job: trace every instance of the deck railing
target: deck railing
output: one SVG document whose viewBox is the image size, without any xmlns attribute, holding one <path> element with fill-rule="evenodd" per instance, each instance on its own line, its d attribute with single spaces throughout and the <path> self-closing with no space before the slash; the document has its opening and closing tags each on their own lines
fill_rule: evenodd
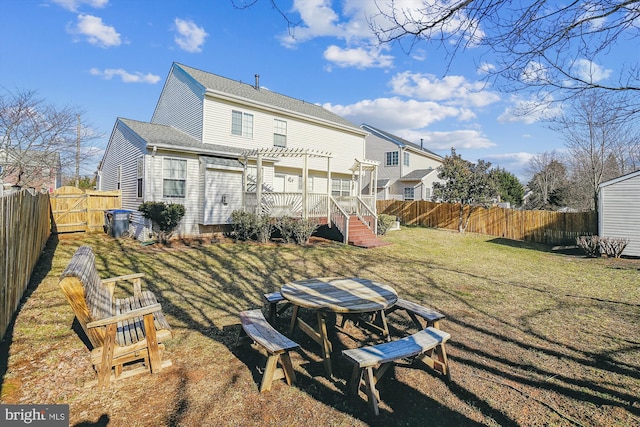
<svg viewBox="0 0 640 427">
<path fill-rule="evenodd" d="M 261 198 L 260 209 L 260 213 L 266 215 L 274 217 L 290 216 L 297 218 L 301 218 L 305 216 L 303 194 L 298 192 L 263 192 Z M 325 193 L 307 193 L 306 216 L 309 218 L 327 217 L 329 215 L 328 202 L 329 196 Z M 245 192 L 245 210 L 249 212 L 256 212 L 257 204 L 257 197 L 255 192 Z"/>
</svg>

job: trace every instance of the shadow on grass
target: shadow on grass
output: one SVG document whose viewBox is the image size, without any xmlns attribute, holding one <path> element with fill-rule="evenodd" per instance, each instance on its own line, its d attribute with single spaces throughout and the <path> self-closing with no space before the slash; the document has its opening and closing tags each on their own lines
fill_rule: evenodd
<svg viewBox="0 0 640 427">
<path fill-rule="evenodd" d="M 14 313 L 11 321 L 7 328 L 4 338 L 0 342 L 0 390 L 4 389 L 5 381 L 5 377 L 8 367 L 9 350 L 13 341 L 13 333 L 16 319 L 24 304 L 38 287 L 51 270 L 54 255 L 59 242 L 57 234 L 51 234 L 39 259 L 31 275 L 29 283 L 21 299 L 18 307 Z"/>
<path fill-rule="evenodd" d="M 584 258 L 585 256 L 584 251 L 575 245 L 550 245 L 539 243 L 515 240 L 504 238 L 495 238 L 487 241 L 489 243 L 506 246 L 514 248 L 533 250 L 541 252 L 544 252 Z"/>
</svg>

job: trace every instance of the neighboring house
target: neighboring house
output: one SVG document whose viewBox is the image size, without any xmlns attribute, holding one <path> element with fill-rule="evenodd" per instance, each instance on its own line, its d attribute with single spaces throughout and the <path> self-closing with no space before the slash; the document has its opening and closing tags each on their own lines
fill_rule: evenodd
<svg viewBox="0 0 640 427">
<path fill-rule="evenodd" d="M 431 200 L 433 192 L 433 182 L 439 182 L 437 169 L 443 162 L 444 158 L 421 146 L 366 124 L 362 124 L 361 128 L 369 133 L 366 138 L 366 154 L 368 158 L 380 163 L 377 173 L 376 191 L 378 200 L 387 200 L 391 199 L 404 200 Z"/>
<path fill-rule="evenodd" d="M 599 187 L 598 217 L 599 215 L 598 233 L 600 237 L 619 238 L 628 239 L 628 244 L 621 254 L 629 256 L 640 256 L 640 196 L 640 170 L 602 183 Z"/>
<path fill-rule="evenodd" d="M 365 210 L 375 219 L 375 195 L 365 196 L 361 191 L 365 174 L 374 180 L 376 163 L 365 160 L 365 131 L 320 106 L 282 95 L 260 87 L 258 75 L 254 86 L 176 63 L 171 68 L 150 123 L 121 118 L 117 119 L 98 171 L 98 190 L 120 189 L 122 193 L 122 207 L 133 211 L 135 235 L 147 239 L 150 226 L 136 209 L 144 201 L 162 201 L 186 205 L 186 214 L 178 231 L 184 237 L 217 231 L 230 222 L 231 212 L 240 209 L 275 216 L 318 217 L 323 223 L 334 224 L 346 235 L 346 215 Z"/>
<path fill-rule="evenodd" d="M 56 189 L 61 186 L 61 163 L 59 154 L 54 152 L 45 152 L 34 150 L 22 150 L 0 149 L 0 184 L 6 190 L 16 186 L 32 188 L 42 192 L 52 192 Z"/>
</svg>

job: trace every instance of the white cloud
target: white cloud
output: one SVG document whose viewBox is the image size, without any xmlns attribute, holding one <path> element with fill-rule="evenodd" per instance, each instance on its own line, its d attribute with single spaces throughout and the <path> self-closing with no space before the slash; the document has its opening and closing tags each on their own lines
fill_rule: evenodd
<svg viewBox="0 0 640 427">
<path fill-rule="evenodd" d="M 392 66 L 393 61 L 393 57 L 389 55 L 385 55 L 381 53 L 381 49 L 372 48 L 366 49 L 361 47 L 349 49 L 343 49 L 335 45 L 331 45 L 324 51 L 324 58 L 328 61 L 333 63 L 340 67 L 354 67 L 359 69 L 372 68 L 384 68 Z"/>
<path fill-rule="evenodd" d="M 425 147 L 435 150 L 448 150 L 452 147 L 458 149 L 483 149 L 492 147 L 496 145 L 478 130 L 456 130 L 452 131 L 425 132 L 421 137 L 424 141 Z"/>
<path fill-rule="evenodd" d="M 52 1 L 65 9 L 73 12 L 77 12 L 78 8 L 83 5 L 86 5 L 90 7 L 97 8 L 104 8 L 109 2 L 109 0 L 52 0 Z"/>
<path fill-rule="evenodd" d="M 493 64 L 484 62 L 485 63 L 481 63 L 476 71 L 478 75 L 487 75 L 495 71 L 497 67 Z"/>
<path fill-rule="evenodd" d="M 457 117 L 460 113 L 459 109 L 442 105 L 435 102 L 411 100 L 403 100 L 396 97 L 391 98 L 380 98 L 373 100 L 365 100 L 349 105 L 338 105 L 326 104 L 322 106 L 331 111 L 356 123 L 366 123 L 375 124 L 383 129 L 420 129 L 438 121 L 453 117 Z"/>
<path fill-rule="evenodd" d="M 578 78 L 591 83 L 597 83 L 608 78 L 611 75 L 612 71 L 611 69 L 606 69 L 595 63 L 589 60 L 585 59 L 580 59 L 575 61 L 573 65 Z"/>
<path fill-rule="evenodd" d="M 530 177 L 528 175 L 527 169 L 530 159 L 534 157 L 537 154 L 525 152 L 514 152 L 516 153 L 491 154 L 483 156 L 484 159 L 492 163 L 492 166 L 496 167 L 498 166 L 510 172 L 516 176 L 522 184 L 526 184 Z"/>
<path fill-rule="evenodd" d="M 123 83 L 140 83 L 157 84 L 161 79 L 161 77 L 150 73 L 145 74 L 138 72 L 130 73 L 123 69 L 108 69 L 100 70 L 97 68 L 91 68 L 90 74 L 104 78 L 102 79 L 110 80 L 115 77 L 119 77 Z"/>
<path fill-rule="evenodd" d="M 511 102 L 511 106 L 506 108 L 504 112 L 497 118 L 498 122 L 519 122 L 527 124 L 531 124 L 558 116 L 561 112 L 561 108 L 555 104 L 552 96 L 548 94 L 544 95 L 534 96 L 529 99 L 523 99 L 517 96 L 512 97 Z"/>
<path fill-rule="evenodd" d="M 499 95 L 486 89 L 486 83 L 480 82 L 471 82 L 462 76 L 447 76 L 442 79 L 439 79 L 432 75 L 426 74 L 407 72 L 395 74 L 390 83 L 394 94 L 426 100 L 446 102 L 451 105 L 458 105 L 470 107 L 483 107 L 496 102 L 500 99 Z"/>
<path fill-rule="evenodd" d="M 105 48 L 115 46 L 119 46 L 121 43 L 120 35 L 113 26 L 110 26 L 103 23 L 101 18 L 90 15 L 81 15 L 83 14 L 77 16 L 77 26 L 68 29 L 68 32 L 72 34 L 78 34 L 86 37 L 88 42 L 94 45 Z"/>
<path fill-rule="evenodd" d="M 520 77 L 523 82 L 536 84 L 543 83 L 548 81 L 548 72 L 544 65 L 540 62 L 532 61 L 527 64 Z"/>
<path fill-rule="evenodd" d="M 174 40 L 179 47 L 185 51 L 193 53 L 202 51 L 202 47 L 208 34 L 203 27 L 199 27 L 192 21 L 176 18 L 174 22 L 177 35 L 176 33 Z"/>
</svg>

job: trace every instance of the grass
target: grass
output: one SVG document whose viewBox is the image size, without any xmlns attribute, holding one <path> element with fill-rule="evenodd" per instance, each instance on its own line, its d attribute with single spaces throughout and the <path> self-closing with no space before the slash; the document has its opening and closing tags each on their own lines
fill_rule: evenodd
<svg viewBox="0 0 640 427">
<path fill-rule="evenodd" d="M 402 228 L 383 237 L 394 245 L 368 250 L 322 241 L 306 248 L 290 245 L 219 242 L 174 243 L 171 247 L 143 246 L 129 239 L 114 240 L 101 235 L 51 240 L 39 264 L 26 298 L 1 348 L 2 403 L 70 404 L 71 425 L 149 426 L 168 425 L 543 425 L 625 426 L 640 425 L 640 290 L 638 283 L 639 259 L 588 259 L 580 255 L 556 253 L 547 247 L 485 236 L 419 228 Z M 440 326 L 453 336 L 448 345 L 453 383 L 448 385 L 437 375 L 416 365 L 399 367 L 381 383 L 381 416 L 373 417 L 364 400 L 347 394 L 350 367 L 336 355 L 333 379 L 325 379 L 317 345 L 298 332 L 294 337 L 303 348 L 292 356 L 298 380 L 295 388 L 278 381 L 271 392 L 260 394 L 257 390 L 265 357 L 256 348 L 235 349 L 239 311 L 262 306 L 261 296 L 292 280 L 317 276 L 361 276 L 393 285 L 401 296 L 434 308 L 447 316 Z M 145 286 L 156 294 L 175 333 L 166 350 L 175 365 L 158 375 L 145 375 L 115 383 L 106 392 L 82 387 L 95 377 L 88 359 L 88 352 L 72 328 L 73 314 L 57 285 L 58 277 L 79 245 L 90 244 L 97 255 L 98 270 L 104 278 L 139 271 L 147 274 Z M 361 345 L 372 338 L 351 325 L 345 334 L 334 334 L 334 349 Z M 414 332 L 408 318 L 393 313 L 389 320 L 396 336 Z M 283 332 L 287 329 L 287 312 L 277 325 Z"/>
</svg>

